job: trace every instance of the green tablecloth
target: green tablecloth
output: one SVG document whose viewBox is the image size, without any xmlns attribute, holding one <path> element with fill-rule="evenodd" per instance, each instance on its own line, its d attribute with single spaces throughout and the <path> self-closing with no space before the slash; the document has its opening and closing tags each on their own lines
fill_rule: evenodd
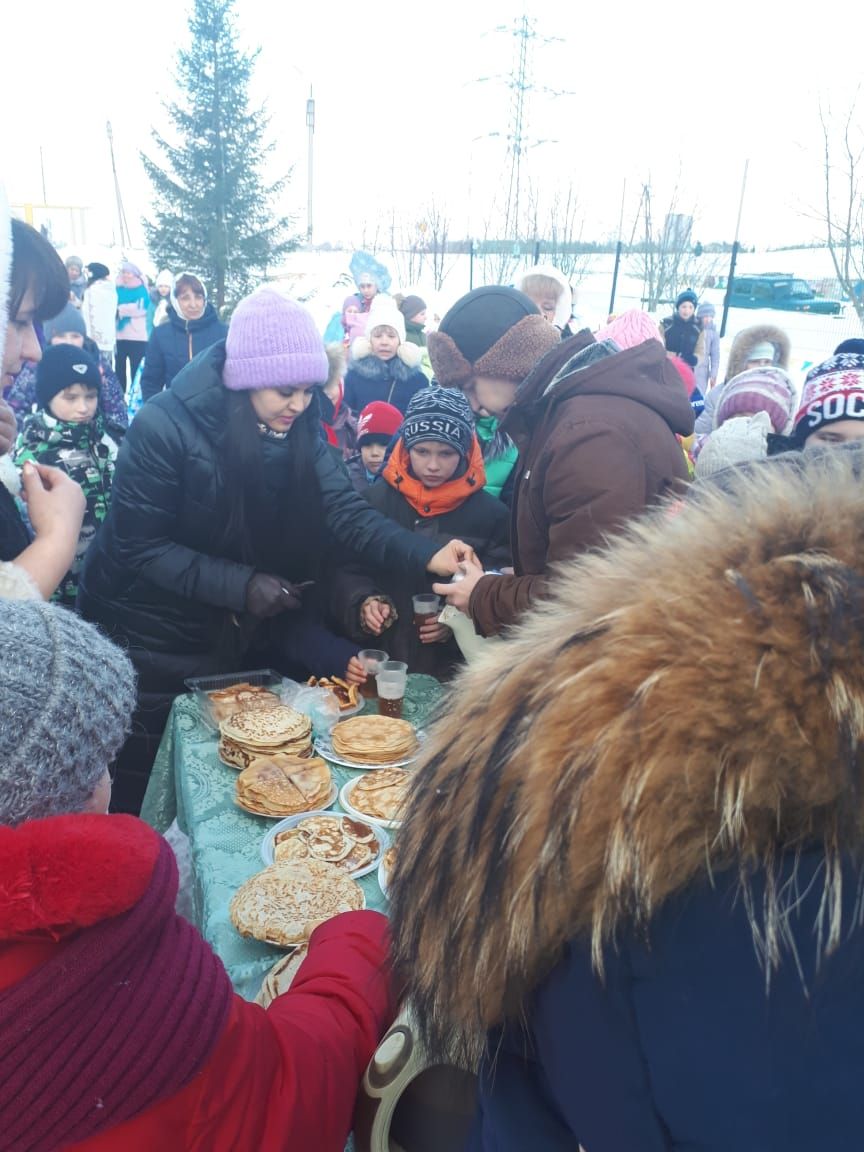
<svg viewBox="0 0 864 1152">
<path fill-rule="evenodd" d="M 140 816 L 162 833 L 175 819 L 189 838 L 193 876 L 193 899 L 195 918 L 199 929 L 223 961 L 236 991 L 250 1000 L 256 995 L 265 972 L 285 953 L 265 944 L 240 937 L 229 920 L 228 908 L 231 897 L 243 881 L 264 867 L 260 853 L 261 843 L 274 821 L 246 813 L 234 803 L 237 773 L 217 760 L 217 735 L 201 722 L 196 700 L 191 695 L 176 698 L 151 775 Z M 438 682 L 430 676 L 409 675 L 403 715 L 419 728 L 427 723 L 443 691 Z M 369 908 L 386 910 L 386 901 L 377 883 L 377 871 L 359 879 Z M 361 773 L 330 764 L 334 780 L 338 787 Z M 366 707 L 376 709 L 375 702 L 367 702 Z"/>
</svg>

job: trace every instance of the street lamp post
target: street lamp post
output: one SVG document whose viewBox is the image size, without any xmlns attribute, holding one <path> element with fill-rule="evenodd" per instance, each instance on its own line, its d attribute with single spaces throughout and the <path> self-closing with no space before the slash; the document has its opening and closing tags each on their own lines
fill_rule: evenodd
<svg viewBox="0 0 864 1152">
<path fill-rule="evenodd" d="M 309 97 L 306 102 L 306 122 L 308 130 L 308 182 L 307 205 L 307 242 L 311 245 L 313 237 L 313 150 L 315 119 L 315 103 L 312 88 L 310 84 Z"/>
</svg>

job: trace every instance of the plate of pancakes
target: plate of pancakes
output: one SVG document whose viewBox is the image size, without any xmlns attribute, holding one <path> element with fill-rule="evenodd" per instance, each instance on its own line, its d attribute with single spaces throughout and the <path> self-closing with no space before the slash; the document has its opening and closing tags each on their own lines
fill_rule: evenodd
<svg viewBox="0 0 864 1152">
<path fill-rule="evenodd" d="M 339 677 L 327 677 L 317 678 L 313 677 L 308 678 L 307 687 L 316 687 L 328 690 L 335 698 L 338 704 L 340 718 L 345 718 L 353 716 L 363 710 L 365 702 L 360 695 L 357 685 L 351 684 Z"/>
<path fill-rule="evenodd" d="M 292 948 L 305 944 L 316 927 L 342 912 L 359 910 L 365 908 L 365 897 L 362 889 L 349 875 L 320 860 L 275 863 L 249 878 L 235 893 L 229 905 L 229 914 L 232 922 L 241 936 L 254 938 L 279 947 Z"/>
<path fill-rule="evenodd" d="M 261 855 L 266 866 L 276 862 L 318 859 L 355 878 L 368 874 L 376 868 L 383 852 L 389 847 L 390 841 L 386 832 L 371 821 L 360 821 L 350 816 L 323 810 L 289 817 L 273 827 L 262 840 Z"/>
<path fill-rule="evenodd" d="M 336 801 L 337 791 L 329 767 L 323 759 L 294 757 L 281 752 L 254 760 L 236 779 L 235 803 L 252 814 L 275 819 L 326 809 Z"/>
<path fill-rule="evenodd" d="M 413 725 L 405 720 L 373 714 L 364 714 L 338 722 L 331 731 L 328 738 L 317 737 L 314 750 L 333 763 L 353 769 L 379 769 L 385 767 L 400 767 L 411 763 L 417 756 L 419 749 L 418 735 Z"/>
<path fill-rule="evenodd" d="M 219 725 L 220 735 L 217 754 L 223 764 L 242 771 L 258 758 L 282 753 L 294 757 L 310 756 L 312 752 L 312 722 L 309 717 L 295 709 L 280 703 L 275 706 L 235 712 L 221 721 Z"/>
<path fill-rule="evenodd" d="M 215 676 L 189 679 L 185 681 L 186 686 L 196 697 L 202 721 L 207 725 L 217 730 L 220 723 L 235 713 L 247 710 L 265 709 L 281 705 L 284 680 L 281 674 L 271 669 L 260 670 Z"/>
<path fill-rule="evenodd" d="M 351 780 L 344 784 L 339 794 L 339 801 L 345 811 L 359 821 L 371 821 L 386 829 L 398 828 L 402 821 L 402 810 L 409 795 L 413 773 L 405 768 L 382 768 L 377 771 Z"/>
</svg>

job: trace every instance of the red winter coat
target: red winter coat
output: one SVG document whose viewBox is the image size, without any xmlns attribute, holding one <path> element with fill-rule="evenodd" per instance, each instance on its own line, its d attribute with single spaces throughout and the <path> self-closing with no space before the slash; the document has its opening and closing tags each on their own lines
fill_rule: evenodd
<svg viewBox="0 0 864 1152">
<path fill-rule="evenodd" d="M 375 912 L 359 912 L 340 915 L 313 932 L 308 954 L 290 990 L 264 1009 L 235 995 L 224 1030 L 204 1068 L 179 1092 L 126 1122 L 67 1148 L 92 1152 L 264 1152 L 342 1152 L 351 1125 L 357 1089 L 364 1070 L 392 1016 L 386 980 L 380 976 L 387 957 L 386 918 Z M 69 938 L 69 926 L 60 916 L 64 941 L 45 940 L 45 925 L 34 923 L 32 939 L 20 933 L 21 911 L 13 906 L 19 892 L 23 901 L 31 897 L 26 884 L 13 885 L 8 874 L 0 879 L 0 991 L 10 987 L 52 956 Z M 98 893 L 100 915 L 113 916 L 125 911 L 130 901 L 122 868 L 106 868 L 104 875 L 114 889 Z M 56 878 L 69 892 L 67 915 L 89 917 L 73 873 Z M 143 835 L 156 836 L 138 820 L 132 822 Z M 130 817 L 105 816 L 80 819 L 115 821 Z M 21 875 L 30 863 L 22 859 Z"/>
</svg>

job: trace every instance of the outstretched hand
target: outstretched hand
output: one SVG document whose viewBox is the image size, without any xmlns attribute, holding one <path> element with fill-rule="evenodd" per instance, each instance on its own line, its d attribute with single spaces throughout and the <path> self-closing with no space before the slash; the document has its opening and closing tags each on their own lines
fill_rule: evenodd
<svg viewBox="0 0 864 1152">
<path fill-rule="evenodd" d="M 427 565 L 427 570 L 439 576 L 447 577 L 453 575 L 463 564 L 468 563 L 479 566 L 479 561 L 472 547 L 459 540 L 452 540 L 432 557 Z"/>
<path fill-rule="evenodd" d="M 465 560 L 460 565 L 461 570 L 465 573 L 464 578 L 455 583 L 432 583 L 433 591 L 446 598 L 448 604 L 467 615 L 472 592 L 478 581 L 485 574 L 482 566 L 477 562 L 475 556 L 474 560 Z"/>
</svg>

